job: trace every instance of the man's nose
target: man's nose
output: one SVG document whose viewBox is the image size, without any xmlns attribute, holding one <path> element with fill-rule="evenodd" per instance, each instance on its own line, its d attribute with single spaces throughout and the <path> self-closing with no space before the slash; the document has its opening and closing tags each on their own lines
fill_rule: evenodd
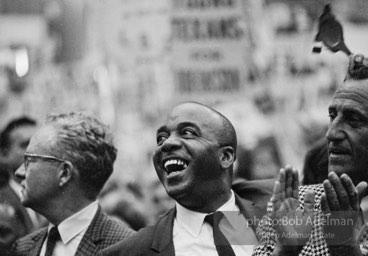
<svg viewBox="0 0 368 256">
<path fill-rule="evenodd" d="M 330 124 L 327 131 L 326 136 L 328 141 L 330 141 L 343 140 L 345 137 L 344 125 L 342 120 L 338 117 L 336 117 Z"/>
<path fill-rule="evenodd" d="M 15 173 L 16 177 L 21 178 L 19 179 L 24 179 L 25 175 L 25 168 L 24 164 L 23 164 L 19 166 Z"/>
<path fill-rule="evenodd" d="M 181 143 L 180 138 L 174 135 L 172 135 L 164 141 L 161 147 L 161 150 L 164 152 L 172 151 L 180 148 L 181 147 Z"/>
</svg>

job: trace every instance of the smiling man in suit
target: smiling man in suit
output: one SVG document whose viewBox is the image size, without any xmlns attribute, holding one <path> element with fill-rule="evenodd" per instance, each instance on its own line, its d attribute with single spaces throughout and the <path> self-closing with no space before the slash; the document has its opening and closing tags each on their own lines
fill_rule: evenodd
<svg viewBox="0 0 368 256">
<path fill-rule="evenodd" d="M 16 172 L 17 177 L 21 180 L 22 190 L 22 204 L 45 216 L 50 223 L 49 227 L 40 230 L 18 240 L 13 246 L 13 250 L 16 255 L 42 256 L 61 255 L 96 255 L 98 251 L 131 235 L 133 232 L 111 219 L 102 211 L 96 200 L 99 193 L 106 181 L 112 173 L 117 151 L 113 144 L 110 132 L 95 116 L 79 113 L 70 113 L 49 116 L 46 123 L 31 139 L 24 156 L 24 164 Z"/>
<path fill-rule="evenodd" d="M 122 255 L 226 255 L 251 255 L 254 245 L 258 243 L 254 230 L 256 224 L 254 220 L 265 212 L 252 203 L 237 196 L 231 189 L 233 170 L 233 164 L 236 158 L 237 140 L 235 130 L 230 121 L 220 113 L 209 107 L 198 103 L 188 102 L 176 106 L 167 117 L 165 124 L 158 129 L 156 134 L 157 146 L 153 158 L 153 162 L 158 176 L 166 191 L 176 202 L 176 206 L 165 215 L 153 226 L 146 227 L 131 237 L 100 252 L 103 256 Z"/>
</svg>

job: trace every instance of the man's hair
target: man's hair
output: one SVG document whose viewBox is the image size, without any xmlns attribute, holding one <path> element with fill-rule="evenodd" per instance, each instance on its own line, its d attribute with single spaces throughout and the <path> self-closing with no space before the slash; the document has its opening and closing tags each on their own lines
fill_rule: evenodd
<svg viewBox="0 0 368 256">
<path fill-rule="evenodd" d="M 22 117 L 17 118 L 10 121 L 5 128 L 1 131 L 0 136 L 0 152 L 4 155 L 6 155 L 10 146 L 11 146 L 11 141 L 10 137 L 12 132 L 17 129 L 24 126 L 36 126 L 37 124 L 35 120 L 31 118 L 26 116 L 22 116 Z"/>
<path fill-rule="evenodd" d="M 234 155 L 236 159 L 237 145 L 237 138 L 235 129 L 229 119 L 219 112 L 214 109 L 210 108 L 222 118 L 222 123 L 223 127 L 219 131 L 218 137 L 219 141 L 219 143 L 223 146 L 227 145 L 232 147 L 234 150 Z"/>
<path fill-rule="evenodd" d="M 56 141 L 52 143 L 51 150 L 57 153 L 59 157 L 69 161 L 78 169 L 80 176 L 80 184 L 87 197 L 94 199 L 98 194 L 113 171 L 113 165 L 117 154 L 117 150 L 113 144 L 112 139 L 112 135 L 107 126 L 103 124 L 94 116 L 90 114 L 79 112 L 73 112 L 65 114 L 53 114 L 48 116 L 46 120 L 46 124 L 56 129 Z"/>
</svg>

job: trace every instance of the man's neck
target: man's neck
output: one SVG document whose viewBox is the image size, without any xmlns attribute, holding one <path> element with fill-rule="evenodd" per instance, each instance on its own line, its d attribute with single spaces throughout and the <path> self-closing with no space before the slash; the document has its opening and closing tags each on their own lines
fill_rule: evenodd
<svg viewBox="0 0 368 256">
<path fill-rule="evenodd" d="M 81 210 L 86 207 L 93 202 L 95 201 L 93 200 L 88 200 L 84 198 L 83 199 L 65 200 L 61 201 L 61 200 L 56 201 L 50 205 L 44 208 L 46 209 L 39 211 L 38 212 L 42 215 L 51 223 L 55 225 L 57 225 L 63 221 Z"/>
<path fill-rule="evenodd" d="M 210 213 L 214 212 L 227 202 L 231 197 L 232 193 L 230 189 L 225 193 L 223 193 L 219 195 L 214 195 L 210 198 L 193 198 L 194 200 L 190 202 L 192 203 L 181 202 L 177 202 L 189 210 L 204 213 Z M 194 203 L 191 202 L 196 202 Z"/>
</svg>

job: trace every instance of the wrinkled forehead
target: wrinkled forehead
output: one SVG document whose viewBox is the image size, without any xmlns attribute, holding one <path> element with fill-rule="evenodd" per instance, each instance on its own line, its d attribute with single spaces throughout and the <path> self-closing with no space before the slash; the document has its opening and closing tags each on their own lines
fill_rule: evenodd
<svg viewBox="0 0 368 256">
<path fill-rule="evenodd" d="M 340 100 L 351 100 L 365 107 L 368 107 L 368 79 L 364 79 L 366 80 L 349 80 L 345 81 L 343 85 L 337 89 L 334 96 L 333 97 L 333 101 Z"/>
<path fill-rule="evenodd" d="M 185 103 L 175 107 L 168 116 L 166 121 L 166 125 L 182 123 L 187 123 L 185 122 L 194 123 L 198 125 L 198 126 L 212 128 L 219 128 L 222 124 L 222 120 L 220 116 L 216 113 L 210 109 L 204 106 L 198 104 L 192 103 Z"/>
</svg>

